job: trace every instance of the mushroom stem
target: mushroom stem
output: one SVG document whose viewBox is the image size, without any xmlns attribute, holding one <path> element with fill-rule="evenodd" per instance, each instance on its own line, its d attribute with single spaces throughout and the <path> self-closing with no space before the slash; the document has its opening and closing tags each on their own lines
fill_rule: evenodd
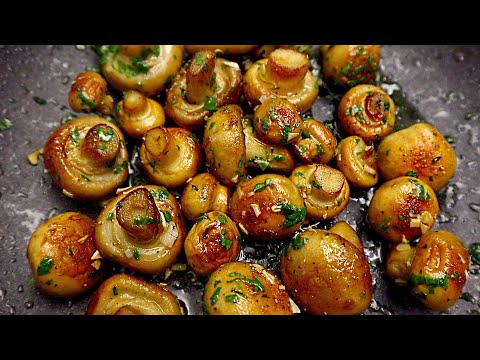
<svg viewBox="0 0 480 360">
<path fill-rule="evenodd" d="M 106 124 L 98 124 L 90 129 L 87 133 L 81 145 L 81 152 L 84 157 L 90 159 L 95 163 L 100 165 L 101 164 L 105 165 L 116 157 L 120 149 L 120 138 L 113 128 Z"/>
<path fill-rule="evenodd" d="M 138 188 L 130 193 L 117 203 L 116 208 L 116 217 L 121 227 L 131 236 L 141 243 L 147 242 L 158 234 L 159 230 L 163 230 L 163 222 L 153 197 L 147 189 L 143 188 Z"/>
<path fill-rule="evenodd" d="M 340 172 L 328 167 L 324 166 L 318 166 L 313 174 L 312 193 L 316 193 L 323 199 L 335 199 L 340 193 L 344 185 L 345 179 L 344 175 Z"/>
<path fill-rule="evenodd" d="M 123 109 L 127 114 L 132 115 L 138 115 L 143 113 L 147 110 L 148 106 L 147 97 L 138 91 L 133 90 L 125 93 L 124 98 L 122 104 Z"/>
<path fill-rule="evenodd" d="M 167 129 L 163 127 L 157 127 L 150 130 L 145 134 L 144 138 L 144 142 L 145 148 L 149 155 L 157 161 L 165 163 L 169 159 L 175 158 L 175 156 L 170 156 L 171 149 L 177 150 L 181 145 L 177 139 Z"/>
<path fill-rule="evenodd" d="M 212 96 L 214 92 L 213 89 L 213 85 L 215 81 L 215 75 L 214 71 L 215 67 L 215 53 L 211 51 L 206 50 L 204 51 L 200 51 L 196 53 L 191 60 L 186 71 L 186 95 L 188 102 L 196 104 L 201 104 L 205 102 L 206 98 Z"/>
<path fill-rule="evenodd" d="M 267 79 L 273 82 L 280 88 L 291 88 L 296 86 L 305 78 L 310 66 L 310 62 L 307 55 L 291 49 L 287 49 L 279 48 L 270 53 L 266 67 L 266 73 L 265 75 Z"/>
</svg>

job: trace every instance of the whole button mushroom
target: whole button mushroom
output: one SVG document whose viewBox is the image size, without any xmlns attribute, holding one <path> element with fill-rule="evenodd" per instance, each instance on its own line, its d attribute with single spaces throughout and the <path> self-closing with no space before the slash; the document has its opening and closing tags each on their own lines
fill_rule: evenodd
<svg viewBox="0 0 480 360">
<path fill-rule="evenodd" d="M 128 179 L 128 155 L 123 134 L 117 126 L 101 117 L 92 116 L 74 119 L 58 127 L 49 137 L 44 147 L 44 159 L 45 167 L 57 185 L 61 187 L 64 194 L 75 199 L 87 201 L 104 199 L 110 195 Z"/>
<path fill-rule="evenodd" d="M 116 89 L 120 91 L 137 90 L 147 96 L 153 96 L 162 92 L 181 67 L 183 56 L 183 51 L 181 46 L 177 45 L 103 45 L 99 48 L 101 68 L 102 73 L 110 84 Z"/>
<path fill-rule="evenodd" d="M 97 112 L 102 115 L 108 115 L 112 113 L 114 104 L 113 98 L 109 95 L 107 95 L 107 83 L 101 75 L 95 72 L 83 72 L 76 76 L 76 77 L 72 83 L 68 98 L 70 107 L 77 112 Z"/>
<path fill-rule="evenodd" d="M 305 221 L 307 209 L 298 189 L 287 177 L 275 174 L 263 174 L 244 181 L 238 185 L 231 199 L 231 214 L 232 218 L 246 235 L 258 240 L 276 240 L 283 239 L 292 235 Z"/>
<path fill-rule="evenodd" d="M 304 112 L 311 108 L 319 92 L 317 78 L 309 71 L 310 63 L 308 55 L 291 49 L 285 49 L 281 48 L 275 50 L 269 54 L 268 58 L 262 59 L 252 64 L 245 74 L 244 79 L 245 83 L 244 88 L 244 93 L 247 99 L 252 106 L 256 106 L 271 98 L 284 98 L 295 104 L 300 112 Z"/>
<path fill-rule="evenodd" d="M 155 127 L 165 125 L 165 113 L 162 106 L 154 100 L 149 98 L 137 91 L 133 90 L 124 93 L 123 99 L 115 106 L 115 119 L 124 132 L 133 138 L 140 139 L 144 136 L 147 131 Z"/>
<path fill-rule="evenodd" d="M 374 78 L 379 68 L 380 58 L 380 46 L 376 45 L 323 45 L 321 49 L 323 56 L 323 73 L 326 80 L 332 84 L 345 88 L 350 88 L 359 84 L 363 84 L 371 82 Z"/>
<path fill-rule="evenodd" d="M 167 128 L 161 126 L 148 130 L 144 135 L 142 144 L 139 150 L 140 161 L 145 172 L 153 183 L 165 186 L 169 188 L 176 188 L 185 185 L 188 180 L 197 174 L 200 167 L 202 157 L 200 144 L 194 134 L 185 129 L 179 128 Z"/>
<path fill-rule="evenodd" d="M 299 190 L 301 195 L 304 199 L 307 207 L 307 215 L 309 219 L 320 221 L 331 219 L 341 213 L 347 206 L 349 201 L 350 189 L 347 181 L 344 175 L 338 170 L 322 164 L 313 164 L 309 165 L 302 165 L 294 169 L 289 178 Z"/>
<path fill-rule="evenodd" d="M 364 254 L 362 245 L 353 229 L 345 230 L 348 224 L 343 224 L 329 230 L 312 229 L 295 235 L 282 251 L 280 261 L 280 269 L 282 281 L 298 306 L 309 314 L 317 315 L 326 314 L 359 314 L 366 310 L 372 298 L 372 280 L 368 262 Z M 338 235 L 335 230 L 345 234 L 348 238 Z M 348 239 L 353 237 L 353 243 Z"/>
<path fill-rule="evenodd" d="M 312 118 L 304 118 L 303 127 L 301 136 L 297 138 L 293 144 L 293 149 L 295 154 L 302 162 L 307 164 L 318 163 L 327 164 L 334 157 L 337 145 L 336 139 L 333 133 L 323 123 Z"/>
<path fill-rule="evenodd" d="M 160 285 L 149 283 L 141 279 L 131 275 L 123 274 L 116 274 L 104 281 L 91 297 L 86 311 L 86 315 L 183 315 L 182 309 L 177 298 L 166 288 Z"/>
<path fill-rule="evenodd" d="M 467 280 L 470 266 L 470 257 L 461 239 L 449 231 L 440 230 L 438 231 L 430 231 L 422 235 L 416 246 L 412 248 L 409 244 L 404 243 L 393 246 L 387 258 L 386 270 L 387 274 L 394 279 L 396 284 L 408 286 L 411 294 L 424 304 L 428 308 L 439 311 L 447 310 L 453 306 L 461 296 L 463 288 Z"/>
<path fill-rule="evenodd" d="M 221 266 L 211 274 L 206 284 L 203 299 L 203 304 L 204 312 L 209 315 L 289 315 L 300 312 L 297 306 L 290 298 L 284 286 L 278 278 L 259 264 L 240 262 L 231 262 Z"/>
<path fill-rule="evenodd" d="M 196 274 L 202 276 L 207 276 L 223 264 L 237 260 L 240 254 L 241 242 L 242 237 L 235 223 L 224 213 L 216 211 L 212 211 L 198 217 L 196 221 L 185 238 L 184 247 L 186 257 L 189 265 Z"/>
<path fill-rule="evenodd" d="M 336 157 L 336 163 L 339 170 L 343 173 L 350 184 L 356 188 L 367 189 L 376 185 L 378 181 L 378 171 L 376 161 L 376 153 L 373 145 L 367 145 L 359 136 L 351 136 L 341 140 L 338 145 Z"/>
<path fill-rule="evenodd" d="M 243 79 L 241 71 L 237 63 L 216 56 L 213 51 L 206 50 L 195 53 L 189 63 L 186 69 L 181 69 L 172 82 L 166 94 L 165 109 L 167 116 L 173 120 L 177 125 L 191 130 L 202 129 L 205 123 L 205 118 L 224 105 L 237 103 L 241 95 Z"/>
<path fill-rule="evenodd" d="M 440 132 L 434 126 L 424 123 L 419 123 L 398 131 L 388 136 L 380 143 L 377 151 L 378 155 L 377 164 L 382 177 L 386 180 L 390 180 L 405 175 L 417 177 L 428 184 L 436 193 L 446 186 L 453 177 L 455 173 L 457 165 L 456 155 L 453 149 Z"/>
<path fill-rule="evenodd" d="M 387 93 L 378 87 L 371 85 L 358 85 L 349 90 L 341 99 L 338 109 L 338 115 L 342 129 L 350 135 L 355 135 L 360 137 L 367 142 L 379 141 L 392 132 L 395 124 L 395 105 L 393 101 Z"/>
<path fill-rule="evenodd" d="M 206 164 L 212 174 L 223 184 L 227 186 L 233 186 L 237 184 L 246 176 L 245 159 L 246 155 L 245 142 L 242 126 L 242 117 L 243 113 L 241 107 L 237 105 L 226 105 L 218 110 L 207 122 L 205 125 L 203 143 L 206 159 Z"/>
<path fill-rule="evenodd" d="M 86 293 L 94 287 L 101 278 L 102 268 L 102 258 L 96 248 L 94 235 L 95 221 L 88 216 L 75 212 L 67 212 L 55 216 L 42 224 L 34 231 L 30 238 L 27 249 L 27 255 L 34 278 L 43 293 L 56 297 L 73 298 Z"/>
<path fill-rule="evenodd" d="M 376 190 L 370 203 L 368 211 L 368 218 L 371 228 L 381 237 L 391 242 L 398 243 L 404 241 L 409 242 L 419 237 L 428 231 L 432 227 L 439 212 L 439 206 L 437 198 L 432 188 L 426 183 L 419 179 L 411 177 L 400 177 L 384 183 Z"/>
<path fill-rule="evenodd" d="M 139 272 L 149 274 L 158 274 L 164 271 L 175 262 L 182 250 L 186 232 L 185 225 L 177 200 L 163 187 L 151 185 L 143 185 L 125 189 L 107 204 L 98 217 L 95 230 L 95 237 L 98 248 L 103 257 Z"/>
<path fill-rule="evenodd" d="M 182 193 L 181 200 L 181 207 L 184 217 L 192 221 L 196 220 L 202 214 L 212 211 L 217 211 L 225 213 L 229 213 L 230 205 L 230 189 L 222 184 L 210 173 L 203 173 L 195 176 L 185 187 Z"/>
</svg>

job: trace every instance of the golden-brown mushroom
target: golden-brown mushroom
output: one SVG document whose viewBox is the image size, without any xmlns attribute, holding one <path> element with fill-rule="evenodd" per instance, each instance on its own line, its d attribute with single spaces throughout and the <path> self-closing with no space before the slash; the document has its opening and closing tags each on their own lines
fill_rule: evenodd
<svg viewBox="0 0 480 360">
<path fill-rule="evenodd" d="M 333 218 L 342 212 L 347 206 L 349 201 L 350 189 L 347 181 L 344 175 L 338 170 L 322 164 L 312 164 L 310 165 L 302 165 L 294 169 L 290 177 L 290 179 L 300 191 L 301 195 L 304 199 L 307 207 L 307 215 L 309 219 L 322 221 Z"/>
<path fill-rule="evenodd" d="M 366 310 L 372 298 L 372 279 L 368 263 L 362 248 L 358 248 L 349 241 L 331 230 L 314 229 L 299 233 L 294 236 L 291 242 L 287 244 L 280 257 L 280 269 L 282 281 L 296 303 L 308 313 L 316 315 L 325 314 L 359 314 Z"/>
<path fill-rule="evenodd" d="M 396 132 L 385 138 L 380 144 L 377 151 L 378 157 L 377 162 L 380 173 L 385 180 L 389 180 L 401 176 L 407 175 L 417 177 L 430 185 L 435 192 L 437 192 L 447 185 L 455 173 L 457 164 L 456 156 L 454 150 L 439 131 L 434 127 L 425 123 L 420 123 Z"/>
<path fill-rule="evenodd" d="M 181 128 L 166 128 L 161 126 L 148 130 L 144 136 L 142 144 L 139 151 L 140 160 L 144 170 L 153 183 L 162 185 L 170 188 L 174 188 L 182 186 L 191 178 L 197 174 L 202 157 L 200 144 L 193 133 Z"/>
<path fill-rule="evenodd" d="M 73 198 L 86 201 L 104 199 L 128 179 L 128 155 L 123 135 L 119 128 L 112 123 L 100 117 L 92 116 L 74 119 L 58 127 L 49 137 L 44 147 L 44 157 L 45 167 L 52 177 L 55 183 L 62 188 L 64 194 Z"/>
<path fill-rule="evenodd" d="M 205 50 L 195 54 L 188 64 L 187 69 L 181 69 L 172 82 L 167 92 L 166 97 L 165 109 L 167 116 L 173 120 L 177 125 L 192 130 L 204 128 L 204 120 L 220 107 L 228 104 L 237 103 L 241 95 L 243 79 L 239 65 L 235 62 L 229 61 L 215 56 L 214 52 Z"/>
<path fill-rule="evenodd" d="M 368 217 L 371 228 L 383 238 L 395 243 L 414 240 L 429 230 L 433 225 L 438 215 L 439 209 L 438 201 L 434 191 L 429 185 L 421 180 L 411 177 L 400 177 L 384 183 L 376 190 L 370 203 L 368 211 Z"/>
<path fill-rule="evenodd" d="M 364 250 L 363 244 L 361 240 L 354 229 L 346 222 L 344 221 L 339 221 L 333 225 L 330 229 L 330 231 L 339 235 L 343 238 L 347 240 L 363 252 Z"/>
<path fill-rule="evenodd" d="M 114 100 L 111 96 L 106 94 L 107 87 L 107 83 L 101 75 L 95 72 L 83 72 L 76 76 L 76 77 L 72 83 L 68 98 L 70 107 L 77 112 L 97 112 L 102 115 L 108 115 L 112 113 L 114 104 Z"/>
<path fill-rule="evenodd" d="M 280 145 L 271 145 L 263 142 L 257 138 L 250 120 L 245 116 L 242 120 L 243 132 L 245 137 L 246 159 L 246 167 L 252 167 L 259 168 L 263 171 L 272 172 L 290 173 L 293 169 L 295 165 L 295 161 L 291 152 L 287 147 Z"/>
<path fill-rule="evenodd" d="M 395 104 L 388 94 L 378 87 L 371 85 L 358 85 L 349 90 L 342 98 L 339 105 L 338 112 L 341 127 L 350 135 L 356 135 L 368 142 L 379 141 L 392 132 L 395 124 Z"/>
<path fill-rule="evenodd" d="M 323 123 L 312 118 L 304 118 L 303 127 L 301 137 L 297 138 L 293 145 L 294 152 L 301 161 L 308 164 L 317 163 L 327 164 L 334 157 L 337 144 L 335 136 Z"/>
<path fill-rule="evenodd" d="M 301 312 L 290 298 L 280 280 L 273 274 L 260 265 L 254 263 L 232 262 L 223 265 L 213 272 L 206 283 L 203 298 L 203 306 L 205 314 L 214 315 L 287 315 Z"/>
<path fill-rule="evenodd" d="M 28 244 L 27 255 L 35 281 L 43 292 L 49 295 L 57 297 L 72 298 L 86 293 L 99 282 L 102 268 L 101 257 L 96 248 L 94 235 L 95 221 L 86 215 L 74 212 L 68 212 L 57 215 L 48 220 L 38 227 L 31 236 Z"/>
<path fill-rule="evenodd" d="M 227 187 L 219 183 L 217 179 L 210 173 L 203 173 L 195 176 L 184 188 L 181 198 L 181 207 L 184 217 L 192 221 L 197 219 L 202 214 L 212 211 L 219 211 L 225 213 L 229 213 L 230 207 L 230 189 Z"/>
<path fill-rule="evenodd" d="M 323 45 L 321 48 L 323 56 L 323 73 L 326 80 L 334 85 L 338 85 L 344 88 L 350 88 L 356 85 L 368 83 L 374 79 L 376 73 L 379 68 L 380 56 L 380 46 L 376 45 Z"/>
<path fill-rule="evenodd" d="M 376 185 L 378 181 L 378 173 L 376 161 L 376 153 L 373 145 L 367 145 L 362 138 L 355 136 L 351 136 L 341 140 L 338 146 L 336 157 L 336 163 L 339 170 L 343 173 L 350 184 L 355 187 L 363 189 L 367 189 Z"/>
<path fill-rule="evenodd" d="M 183 50 L 181 46 L 177 45 L 104 45 L 100 47 L 101 60 L 100 60 L 102 73 L 110 84 L 119 91 L 137 90 L 142 93 L 148 96 L 153 96 L 159 94 L 171 80 L 180 68 L 183 60 Z"/>
<path fill-rule="evenodd" d="M 237 260 L 240 254 L 241 242 L 241 236 L 235 223 L 223 212 L 213 211 L 200 216 L 190 230 L 185 239 L 184 246 L 185 254 L 189 265 L 196 274 L 202 276 L 207 276 L 223 264 Z"/>
<path fill-rule="evenodd" d="M 307 210 L 299 191 L 292 182 L 286 177 L 274 174 L 263 174 L 244 181 L 238 185 L 231 199 L 231 216 L 245 234 L 259 240 L 273 240 L 282 239 L 290 236 L 301 226 L 305 219 Z"/>
<path fill-rule="evenodd" d="M 309 71 L 310 63 L 308 56 L 306 54 L 290 49 L 275 49 L 269 56 L 256 62 L 249 68 L 245 74 L 245 79 L 244 92 L 247 99 L 252 106 L 258 105 L 271 98 L 278 97 L 286 99 L 295 104 L 302 113 L 308 110 L 313 104 L 318 94 L 318 83 L 316 77 Z"/>
<path fill-rule="evenodd" d="M 174 196 L 161 186 L 145 185 L 128 188 L 122 191 L 106 205 L 100 214 L 96 223 L 95 234 L 97 246 L 103 257 L 139 272 L 150 274 L 157 274 L 162 272 L 175 262 L 181 252 L 186 232 L 184 221 L 177 201 Z"/>
<path fill-rule="evenodd" d="M 293 142 L 301 136 L 303 127 L 303 120 L 294 104 L 287 100 L 282 98 L 270 98 L 258 106 L 255 111 L 254 116 L 253 123 L 255 130 L 256 137 L 260 140 L 269 144 L 278 145 L 285 145 Z"/>
<path fill-rule="evenodd" d="M 257 47 L 254 45 L 184 45 L 185 50 L 190 54 L 193 55 L 198 52 L 206 50 L 216 52 L 220 52 L 226 55 L 235 54 L 245 54 L 250 52 Z"/>
<path fill-rule="evenodd" d="M 115 119 L 122 129 L 130 136 L 137 139 L 141 139 L 147 131 L 155 127 L 165 125 L 165 113 L 161 104 L 152 99 L 148 98 L 140 92 L 133 90 L 130 91 L 126 92 L 125 91 L 123 100 L 119 102 L 115 108 Z"/>
<path fill-rule="evenodd" d="M 470 266 L 470 259 L 469 254 L 460 238 L 448 231 L 441 230 L 424 233 L 414 249 L 407 244 L 398 244 L 392 248 L 387 261 L 387 274 L 393 278 L 397 284 L 410 286 L 410 292 L 427 307 L 434 310 L 446 310 L 453 306 L 459 298 L 467 279 Z"/>
<path fill-rule="evenodd" d="M 92 296 L 90 300 L 86 311 L 86 315 L 182 315 L 183 313 L 178 300 L 169 290 L 162 286 L 155 284 L 149 283 L 131 275 L 123 274 L 116 274 L 104 281 Z"/>
<path fill-rule="evenodd" d="M 245 159 L 246 154 L 245 145 L 245 141 L 241 122 L 243 113 L 239 105 L 226 105 L 218 110 L 206 123 L 204 132 L 203 145 L 206 157 L 206 164 L 209 169 L 222 184 L 229 186 L 233 186 L 237 184 L 246 176 Z"/>
</svg>

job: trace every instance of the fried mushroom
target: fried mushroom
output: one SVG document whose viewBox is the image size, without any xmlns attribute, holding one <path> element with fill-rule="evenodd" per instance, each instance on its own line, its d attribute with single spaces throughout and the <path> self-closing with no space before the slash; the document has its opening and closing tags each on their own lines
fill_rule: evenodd
<svg viewBox="0 0 480 360">
<path fill-rule="evenodd" d="M 315 163 L 327 164 L 334 157 L 337 144 L 335 136 L 323 123 L 312 118 L 304 118 L 303 127 L 301 136 L 297 138 L 293 144 L 293 149 L 296 156 L 304 163 L 310 164 Z"/>
<path fill-rule="evenodd" d="M 96 285 L 101 278 L 102 268 L 102 258 L 96 248 L 94 235 L 95 221 L 88 216 L 75 212 L 67 212 L 55 216 L 41 224 L 33 233 L 30 238 L 27 249 L 27 255 L 35 281 L 43 293 L 56 297 L 67 298 L 73 298 L 86 293 Z"/>
<path fill-rule="evenodd" d="M 117 188 L 128 179 L 128 155 L 123 135 L 120 129 L 112 123 L 100 117 L 92 116 L 74 119 L 58 127 L 49 137 L 44 147 L 44 161 L 46 170 L 52 177 L 55 183 L 62 188 L 64 194 L 75 199 L 87 201 L 104 199 L 114 192 Z"/>
<path fill-rule="evenodd" d="M 77 75 L 72 83 L 68 97 L 70 107 L 77 112 L 97 112 L 102 115 L 108 115 L 112 113 L 114 104 L 113 98 L 109 95 L 107 95 L 107 83 L 101 75 L 95 72 L 87 71 L 89 72 L 83 72 Z"/>
<path fill-rule="evenodd" d="M 103 257 L 139 272 L 149 274 L 157 274 L 162 272 L 175 262 L 181 252 L 186 232 L 184 221 L 177 201 L 174 196 L 161 186 L 149 185 L 126 188 L 107 204 L 98 217 L 95 229 L 95 236 L 98 249 Z"/>
</svg>

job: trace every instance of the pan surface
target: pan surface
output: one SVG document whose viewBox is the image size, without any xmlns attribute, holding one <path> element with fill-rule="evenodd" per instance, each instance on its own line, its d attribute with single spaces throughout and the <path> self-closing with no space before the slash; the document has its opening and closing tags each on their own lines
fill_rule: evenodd
<svg viewBox="0 0 480 360">
<path fill-rule="evenodd" d="M 28 164 L 27 155 L 43 146 L 48 136 L 70 113 L 67 97 L 71 82 L 78 73 L 98 65 L 98 56 L 87 46 L 61 45 L 0 46 L 0 120 L 9 119 L 14 126 L 0 132 L 0 314 L 84 314 L 89 295 L 72 301 L 51 299 L 41 294 L 32 281 L 32 276 L 26 256 L 26 249 L 30 235 L 42 222 L 56 214 L 67 211 L 79 211 L 96 218 L 101 208 L 95 204 L 82 204 L 63 195 L 53 184 L 49 175 L 45 173 L 42 159 L 36 167 Z M 445 229 L 453 232 L 462 238 L 467 247 L 480 242 L 477 238 L 480 228 L 480 190 L 478 157 L 480 153 L 479 127 L 480 101 L 480 46 L 453 45 L 415 46 L 382 46 L 383 88 L 392 96 L 399 108 L 398 128 L 403 127 L 417 121 L 425 121 L 437 127 L 443 135 L 451 135 L 458 162 L 458 169 L 450 185 L 438 194 L 441 210 L 433 229 Z M 374 297 L 366 314 L 437 314 L 422 307 L 405 292 L 396 288 L 384 275 L 384 257 L 382 245 L 369 231 L 364 217 L 371 192 L 353 192 L 347 209 L 335 220 L 346 220 L 357 228 L 370 262 L 374 283 Z M 184 303 L 188 314 L 202 314 L 201 301 L 203 282 L 188 271 L 173 273 L 167 280 L 168 286 Z M 473 265 L 462 298 L 446 314 L 480 314 L 480 282 L 478 265 Z M 256 261 L 276 272 L 278 268 L 278 252 L 283 244 L 267 245 L 247 242 L 242 252 L 242 259 Z M 320 121 L 333 121 L 336 109 L 329 93 L 324 88 L 312 109 L 313 116 Z M 110 272 L 121 271 L 119 267 L 111 267 Z M 163 281 L 162 275 L 152 281 Z"/>
</svg>

